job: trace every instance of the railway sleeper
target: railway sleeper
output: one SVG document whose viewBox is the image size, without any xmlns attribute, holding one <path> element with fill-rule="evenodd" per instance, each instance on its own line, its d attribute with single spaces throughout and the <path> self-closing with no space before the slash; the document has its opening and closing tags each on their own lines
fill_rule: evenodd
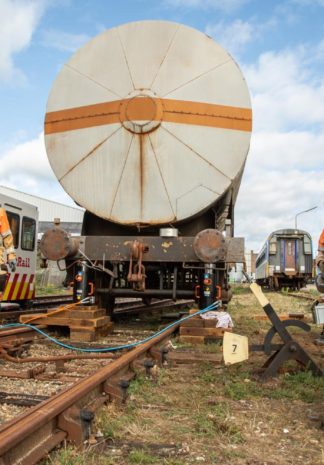
<svg viewBox="0 0 324 465">
<path fill-rule="evenodd" d="M 105 381 L 103 388 L 105 393 L 109 395 L 109 400 L 114 401 L 119 404 L 125 403 L 127 398 L 127 391 L 131 381 L 136 377 L 136 372 L 132 369 L 128 368 L 124 373 L 120 373 L 116 376 L 112 377 Z"/>
<path fill-rule="evenodd" d="M 104 382 L 102 386 L 102 392 L 93 399 L 89 401 L 86 405 L 81 406 L 73 405 L 60 415 L 58 421 L 57 425 L 59 429 L 64 431 L 67 435 L 66 439 L 78 446 L 82 446 L 82 444 L 90 438 L 93 432 L 93 421 L 95 417 L 95 411 L 107 402 L 114 402 L 118 404 L 124 404 L 127 400 L 129 384 L 136 376 L 135 366 L 144 368 L 147 376 L 151 376 L 151 370 L 157 363 L 162 366 L 166 359 L 166 355 L 168 351 L 165 347 L 156 347 L 151 349 L 138 360 L 134 363 L 131 363 L 115 376 L 111 377 Z"/>
</svg>

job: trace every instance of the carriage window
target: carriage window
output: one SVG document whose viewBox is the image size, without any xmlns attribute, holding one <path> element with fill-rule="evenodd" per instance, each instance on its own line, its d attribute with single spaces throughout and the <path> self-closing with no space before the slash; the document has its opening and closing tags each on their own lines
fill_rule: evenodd
<svg viewBox="0 0 324 465">
<path fill-rule="evenodd" d="M 292 242 L 288 242 L 287 245 L 287 252 L 289 256 L 293 255 L 292 244 Z"/>
<path fill-rule="evenodd" d="M 257 256 L 256 264 L 257 268 L 261 263 L 263 263 L 264 260 L 265 262 L 266 256 L 266 248 L 262 249 L 258 257 Z"/>
<path fill-rule="evenodd" d="M 22 224 L 21 248 L 24 250 L 30 250 L 30 251 L 34 250 L 35 246 L 36 221 L 34 219 L 26 217 L 23 217 Z"/>
<path fill-rule="evenodd" d="M 276 238 L 274 241 L 270 241 L 269 249 L 269 253 L 273 255 L 275 255 L 277 253 L 277 249 Z"/>
<path fill-rule="evenodd" d="M 312 245 L 311 241 L 309 237 L 305 235 L 304 238 L 304 253 L 308 255 L 312 254 Z"/>
<path fill-rule="evenodd" d="M 19 244 L 19 228 L 20 218 L 18 214 L 10 212 L 11 211 L 6 211 L 11 231 L 13 236 L 13 240 L 14 248 L 18 248 Z"/>
</svg>

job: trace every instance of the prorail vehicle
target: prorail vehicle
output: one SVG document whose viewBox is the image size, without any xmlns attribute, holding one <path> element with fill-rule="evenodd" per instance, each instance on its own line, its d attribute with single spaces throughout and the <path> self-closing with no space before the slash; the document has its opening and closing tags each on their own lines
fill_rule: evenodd
<svg viewBox="0 0 324 465">
<path fill-rule="evenodd" d="M 65 259 L 69 280 L 74 282 L 75 298 L 79 299 L 93 292 L 100 305 L 112 308 L 115 296 L 138 296 L 148 301 L 151 297 L 164 298 L 196 297 L 202 307 L 220 298 L 228 302 L 230 295 L 226 269 L 233 263 L 244 261 L 244 242 L 242 238 L 234 238 L 234 208 L 249 147 L 252 122 L 250 98 L 244 78 L 231 56 L 208 36 L 186 26 L 164 21 L 144 21 L 127 24 L 104 32 L 77 51 L 62 69 L 53 85 L 48 101 L 45 122 L 45 139 L 48 158 L 60 183 L 76 202 L 86 209 L 81 239 L 72 238 L 57 225 L 43 236 L 40 247 L 45 258 L 56 260 Z"/>
<path fill-rule="evenodd" d="M 256 282 L 261 285 L 267 286 L 271 289 L 281 289 L 287 287 L 293 289 L 299 289 L 307 284 L 307 281 L 312 278 L 313 267 L 312 240 L 310 234 L 302 230 L 288 229 L 281 229 L 271 233 L 261 250 L 256 261 Z"/>
<path fill-rule="evenodd" d="M 37 249 L 38 210 L 36 206 L 28 204 L 20 200 L 5 195 L 0 193 L 0 207 L 5 209 L 12 234 L 17 263 L 15 272 L 8 271 L 6 283 L 3 293 L 1 304 L 2 310 L 9 309 L 11 304 L 18 304 L 22 307 L 31 307 L 35 296 L 35 292 Z"/>
</svg>

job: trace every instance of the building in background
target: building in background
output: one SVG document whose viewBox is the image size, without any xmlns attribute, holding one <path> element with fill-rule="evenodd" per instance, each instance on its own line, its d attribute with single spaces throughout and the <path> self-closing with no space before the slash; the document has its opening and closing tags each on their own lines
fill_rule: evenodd
<svg viewBox="0 0 324 465">
<path fill-rule="evenodd" d="M 243 273 L 243 268 L 245 270 L 251 280 L 255 280 L 256 262 L 256 258 L 259 255 L 252 250 L 245 249 L 245 266 L 241 263 L 235 265 L 229 274 L 231 282 L 240 283 L 245 282 L 246 278 Z"/>
<path fill-rule="evenodd" d="M 17 199 L 38 207 L 39 218 L 38 232 L 40 236 L 46 230 L 53 226 L 53 222 L 54 218 L 60 218 L 62 228 L 69 232 L 72 235 L 80 235 L 82 225 L 84 210 L 80 208 L 66 205 L 54 201 L 29 194 L 7 187 L 0 185 L 0 193 Z"/>
</svg>

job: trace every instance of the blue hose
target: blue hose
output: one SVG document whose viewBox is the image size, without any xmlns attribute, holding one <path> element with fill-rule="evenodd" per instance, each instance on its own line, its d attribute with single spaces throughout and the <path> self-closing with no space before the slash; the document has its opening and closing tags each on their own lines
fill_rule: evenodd
<svg viewBox="0 0 324 465">
<path fill-rule="evenodd" d="M 43 331 L 37 327 L 30 324 L 17 323 L 13 323 L 0 326 L 0 329 L 8 328 L 21 327 L 27 327 L 36 331 L 54 343 L 64 348 L 81 352 L 93 352 L 97 353 L 104 352 L 111 352 L 120 350 L 133 348 L 154 338 L 165 332 L 169 329 L 179 324 L 180 320 L 182 322 L 191 318 L 197 315 L 213 310 L 217 309 L 220 305 L 220 301 L 218 301 L 205 308 L 172 323 L 167 326 L 156 333 L 140 341 L 115 347 L 97 348 L 89 348 L 85 349 L 66 344 L 54 338 Z"/>
</svg>

